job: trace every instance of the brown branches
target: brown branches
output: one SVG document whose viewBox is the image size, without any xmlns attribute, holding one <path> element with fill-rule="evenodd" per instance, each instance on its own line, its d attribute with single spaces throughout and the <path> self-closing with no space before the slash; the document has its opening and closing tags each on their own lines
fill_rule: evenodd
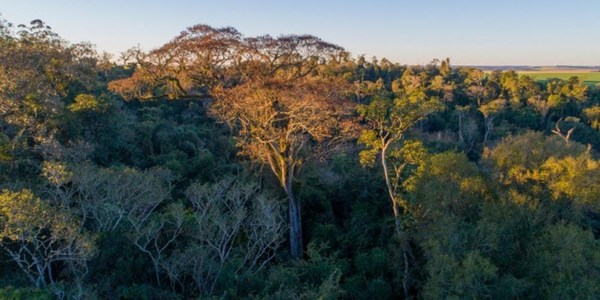
<svg viewBox="0 0 600 300">
<path fill-rule="evenodd" d="M 345 142 L 353 122 L 346 122 L 352 115 L 353 107 L 347 99 L 348 84 L 344 79 L 325 76 L 323 70 L 329 62 L 334 62 L 345 54 L 342 48 L 310 35 L 286 35 L 275 38 L 270 36 L 244 37 L 232 27 L 216 28 L 205 25 L 197 25 L 189 28 L 164 46 L 138 58 L 137 67 L 132 77 L 111 82 L 109 88 L 127 98 L 150 99 L 165 97 L 173 99 L 192 97 L 209 94 L 215 101 L 210 114 L 220 121 L 229 125 L 237 134 L 237 142 L 241 154 L 270 167 L 292 204 L 289 209 L 296 215 L 291 219 L 296 247 L 294 256 L 302 256 L 300 207 L 292 192 L 292 183 L 302 164 L 309 159 L 324 160 L 336 146 Z"/>
<path fill-rule="evenodd" d="M 244 38 L 238 31 L 231 27 L 215 28 L 205 25 L 196 25 L 189 28 L 171 41 L 147 54 L 135 49 L 122 56 L 128 61 L 135 59 L 136 69 L 132 77 L 113 81 L 108 85 L 111 90 L 129 99 L 149 100 L 164 97 L 171 99 L 198 97 L 205 97 L 210 89 L 220 86 L 228 87 L 247 81 L 258 82 L 275 78 L 290 80 L 304 77 L 318 72 L 318 67 L 324 63 L 336 59 L 343 51 L 341 47 L 325 42 L 318 38 L 310 35 L 287 35 L 274 38 L 268 35 Z"/>
</svg>

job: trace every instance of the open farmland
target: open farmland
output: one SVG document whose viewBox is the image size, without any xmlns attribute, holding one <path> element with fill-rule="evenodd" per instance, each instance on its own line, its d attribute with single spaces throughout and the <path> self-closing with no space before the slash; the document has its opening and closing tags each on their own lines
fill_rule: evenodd
<svg viewBox="0 0 600 300">
<path fill-rule="evenodd" d="M 507 71 L 512 70 L 517 72 L 521 75 L 526 75 L 540 82 L 544 82 L 551 78 L 557 78 L 567 80 L 572 77 L 575 76 L 579 77 L 586 85 L 595 85 L 600 84 L 600 68 L 596 66 L 476 66 L 485 72 L 502 71 Z"/>
<path fill-rule="evenodd" d="M 557 78 L 567 80 L 572 77 L 575 76 L 579 77 L 585 84 L 592 85 L 596 85 L 600 83 L 600 72 L 594 71 L 596 72 L 566 71 L 538 71 L 530 72 L 527 71 L 523 72 L 517 72 L 521 75 L 527 75 L 535 80 L 544 82 L 551 78 Z"/>
<path fill-rule="evenodd" d="M 585 84 L 594 85 L 600 83 L 600 70 L 596 67 L 587 67 L 565 66 L 548 66 L 546 67 L 528 67 L 515 70 L 521 75 L 526 75 L 538 81 L 542 81 L 543 82 L 551 78 L 557 78 L 567 80 L 572 77 L 575 76 L 579 77 Z"/>
</svg>

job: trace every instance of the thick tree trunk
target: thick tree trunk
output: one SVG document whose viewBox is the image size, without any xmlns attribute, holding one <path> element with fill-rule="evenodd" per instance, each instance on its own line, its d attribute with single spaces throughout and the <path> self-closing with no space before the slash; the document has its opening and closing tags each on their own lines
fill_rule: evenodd
<svg viewBox="0 0 600 300">
<path fill-rule="evenodd" d="M 285 192 L 288 199 L 289 218 L 290 234 L 289 238 L 290 244 L 290 252 L 292 257 L 297 258 L 302 258 L 303 252 L 302 230 L 301 219 L 301 210 L 299 201 L 296 198 L 293 192 L 293 182 L 295 167 L 292 157 L 286 160 L 284 155 L 283 155 L 274 147 L 272 147 L 275 153 L 274 157 L 270 156 L 268 157 L 270 166 L 273 172 L 277 176 L 280 185 Z"/>
<path fill-rule="evenodd" d="M 302 230 L 301 219 L 301 211 L 300 204 L 294 195 L 292 189 L 291 180 L 284 188 L 288 198 L 290 229 L 290 245 L 291 253 L 292 257 L 297 258 L 302 258 L 303 252 Z"/>
</svg>

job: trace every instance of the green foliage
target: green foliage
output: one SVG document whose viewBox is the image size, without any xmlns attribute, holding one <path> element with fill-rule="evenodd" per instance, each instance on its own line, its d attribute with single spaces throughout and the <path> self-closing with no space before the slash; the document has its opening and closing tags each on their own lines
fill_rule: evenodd
<svg viewBox="0 0 600 300">
<path fill-rule="evenodd" d="M 598 200 L 600 197 L 600 187 L 595 183 L 600 182 L 600 162 L 591 158 L 589 153 L 582 154 L 577 157 L 570 156 L 560 159 L 551 156 L 541 167 L 541 177 L 548 185 L 554 199 L 558 199 L 562 197 L 567 197 L 573 200 L 577 205 L 594 207 L 596 209 L 600 208 L 600 204 Z"/>
<path fill-rule="evenodd" d="M 182 299 L 181 296 L 169 291 L 165 290 L 158 289 L 150 285 L 143 284 L 141 285 L 123 286 L 116 289 L 116 299 L 130 299 L 132 300 L 137 299 L 149 300 L 170 299 Z"/>
<path fill-rule="evenodd" d="M 345 292 L 340 288 L 341 271 L 335 258 L 323 255 L 324 248 L 312 243 L 307 246 L 308 260 L 295 262 L 288 266 L 284 265 L 273 267 L 266 278 L 263 288 L 258 296 L 274 299 L 338 299 Z"/>
<path fill-rule="evenodd" d="M 343 49 L 310 36 L 244 38 L 236 29 L 197 25 L 155 51 L 128 50 L 122 64 L 97 54 L 89 44 L 69 44 L 38 19 L 19 29 L 0 19 L 0 275 L 0 299 L 214 299 L 398 299 L 404 297 L 430 299 L 595 299 L 600 293 L 600 187 L 600 163 L 597 150 L 600 145 L 600 89 L 589 84 L 592 74 L 529 74 L 510 71 L 485 72 L 476 68 L 451 66 L 448 59 L 421 66 L 405 66 L 382 59 L 351 58 Z M 307 251 L 294 259 L 285 251 L 285 207 L 281 207 L 281 179 L 294 191 L 302 207 L 302 235 Z M 245 146 L 246 151 L 261 149 L 272 155 L 251 161 L 237 154 L 233 127 L 254 138 L 258 130 L 271 130 Z M 344 110 L 343 122 L 324 122 Z M 245 117 L 257 117 L 252 127 Z M 235 109 L 245 112 L 231 119 Z"/>
<path fill-rule="evenodd" d="M 85 264 L 93 255 L 95 250 L 93 239 L 87 233 L 82 231 L 78 220 L 69 210 L 57 208 L 38 198 L 30 191 L 25 189 L 18 192 L 12 192 L 4 189 L 0 197 L 0 248 L 6 252 L 10 258 L 36 287 L 48 288 L 57 293 L 71 292 L 63 289 L 64 285 L 53 270 L 62 265 L 63 279 L 69 277 L 74 281 L 80 280 L 85 271 Z"/>
<path fill-rule="evenodd" d="M 458 153 L 446 152 L 431 156 L 424 164 L 420 165 L 414 176 L 405 181 L 405 188 L 409 193 L 414 204 L 420 207 L 421 214 L 428 219 L 434 219 L 450 213 L 465 218 L 475 218 L 478 212 L 476 205 L 492 197 L 486 181 L 474 163 L 468 161 L 465 155 Z"/>
<path fill-rule="evenodd" d="M 600 74 L 597 72 L 550 72 L 541 71 L 539 72 L 519 72 L 520 75 L 527 76 L 537 81 L 544 82 L 550 79 L 555 78 L 563 80 L 567 80 L 575 76 L 581 79 L 583 83 L 592 86 L 600 83 Z"/>
<path fill-rule="evenodd" d="M 84 112 L 88 111 L 95 112 L 101 112 L 105 110 L 106 104 L 92 95 L 86 94 L 80 94 L 75 97 L 75 102 L 68 106 L 68 109 L 73 112 Z"/>
<path fill-rule="evenodd" d="M 427 264 L 426 268 L 430 276 L 424 287 L 423 297 L 427 299 L 438 299 L 442 298 L 455 299 L 474 299 L 491 297 L 493 294 L 492 283 L 497 277 L 497 268 L 487 259 L 483 257 L 477 252 L 469 252 L 461 259 L 456 259 L 446 255 L 434 255 L 430 262 Z"/>
<path fill-rule="evenodd" d="M 54 298 L 50 294 L 46 290 L 31 288 L 15 288 L 10 286 L 0 289 L 0 298 L 7 300 L 26 300 L 24 299 L 33 300 L 50 300 Z"/>
<path fill-rule="evenodd" d="M 530 275 L 534 283 L 533 297 L 541 297 L 551 299 L 591 299 L 600 294 L 600 285 L 598 281 L 600 274 L 600 244 L 590 231 L 581 229 L 574 225 L 557 224 L 546 228 L 532 246 L 532 257 L 529 263 Z"/>
<path fill-rule="evenodd" d="M 540 132 L 528 132 L 522 135 L 511 137 L 507 137 L 490 152 L 485 155 L 485 160 L 494 164 L 495 173 L 495 177 L 501 184 L 519 184 L 523 185 L 528 182 L 538 180 L 540 168 L 545 161 L 551 157 L 562 158 L 568 155 L 577 155 L 585 152 L 585 148 L 582 144 L 572 143 L 567 144 L 556 136 L 546 137 Z"/>
<path fill-rule="evenodd" d="M 597 130 L 600 130 L 600 106 L 594 106 L 584 109 L 583 112 L 584 116 L 589 120 L 590 124 L 591 127 Z"/>
</svg>

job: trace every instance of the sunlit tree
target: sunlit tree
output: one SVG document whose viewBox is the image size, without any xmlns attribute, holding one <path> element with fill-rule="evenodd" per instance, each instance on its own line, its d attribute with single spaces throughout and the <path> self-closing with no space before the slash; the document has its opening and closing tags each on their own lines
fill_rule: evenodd
<svg viewBox="0 0 600 300">
<path fill-rule="evenodd" d="M 31 283 L 39 287 L 45 287 L 58 288 L 59 279 L 57 275 L 61 268 L 72 276 L 83 277 L 87 271 L 87 262 L 95 252 L 92 238 L 80 230 L 79 221 L 74 215 L 67 211 L 51 206 L 46 202 L 37 197 L 30 190 L 22 190 L 18 192 L 4 190 L 0 195 L 0 246 L 27 276 Z"/>
<path fill-rule="evenodd" d="M 346 99 L 346 83 L 338 78 L 328 78 L 319 73 L 319 67 L 342 49 L 312 36 L 285 36 L 277 39 L 266 37 L 246 40 L 249 55 L 243 67 L 245 80 L 236 86 L 219 88 L 212 93 L 217 100 L 212 108 L 213 115 L 236 131 L 236 141 L 241 154 L 268 166 L 288 197 L 289 211 L 291 252 L 293 257 L 301 257 L 303 248 L 300 203 L 293 190 L 293 183 L 303 164 L 310 160 L 323 160 L 328 157 L 335 145 L 345 141 L 348 137 L 346 133 L 352 125 L 349 121 L 353 105 Z"/>
<path fill-rule="evenodd" d="M 370 128 L 363 130 L 358 142 L 367 146 L 360 154 L 361 163 L 365 165 L 373 165 L 379 159 L 382 169 L 387 191 L 392 207 L 397 231 L 400 231 L 401 202 L 400 196 L 401 180 L 404 170 L 408 164 L 414 164 L 419 162 L 423 155 L 423 149 L 421 143 L 405 143 L 405 134 L 419 121 L 423 120 L 430 114 L 442 109 L 443 105 L 437 98 L 405 97 L 393 99 L 379 96 L 366 105 L 359 106 L 358 110 L 360 115 L 368 124 Z"/>
</svg>

